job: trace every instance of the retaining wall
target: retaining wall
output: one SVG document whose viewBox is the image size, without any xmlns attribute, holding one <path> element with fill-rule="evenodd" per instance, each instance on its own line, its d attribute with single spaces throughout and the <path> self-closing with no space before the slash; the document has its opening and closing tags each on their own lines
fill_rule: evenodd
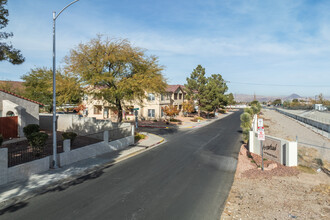
<svg viewBox="0 0 330 220">
<path fill-rule="evenodd" d="M 33 174 L 41 173 L 46 171 L 49 170 L 50 164 L 50 156 L 45 157 L 40 159 L 29 162 L 15 166 L 11 167 L 8 167 L 8 149 L 6 148 L 1 148 L 0 151 L 0 185 L 6 184 L 14 181 L 27 179 Z"/>
<path fill-rule="evenodd" d="M 131 136 L 124 138 L 114 141 L 108 142 L 104 141 L 99 143 L 94 144 L 84 147 L 72 150 L 70 150 L 70 140 L 65 140 L 64 145 L 64 152 L 59 154 L 59 162 L 60 166 L 63 166 L 71 164 L 75 162 L 100 155 L 114 151 L 122 149 L 130 145 L 134 144 L 134 136 Z"/>
<path fill-rule="evenodd" d="M 117 140 L 109 142 L 109 131 L 103 131 L 103 141 L 95 144 L 90 145 L 80 148 L 72 150 L 70 148 L 70 140 L 65 140 L 63 145 L 64 149 L 63 153 L 58 154 L 59 165 L 62 166 L 68 165 L 78 161 L 93 157 L 114 151 L 118 150 L 123 149 L 128 146 L 134 144 L 134 126 L 132 125 L 131 135 L 127 137 Z M 13 181 L 27 179 L 33 174 L 41 173 L 49 170 L 52 161 L 50 156 L 12 167 L 8 167 L 8 148 L 0 148 L 0 185 L 6 184 Z"/>
</svg>

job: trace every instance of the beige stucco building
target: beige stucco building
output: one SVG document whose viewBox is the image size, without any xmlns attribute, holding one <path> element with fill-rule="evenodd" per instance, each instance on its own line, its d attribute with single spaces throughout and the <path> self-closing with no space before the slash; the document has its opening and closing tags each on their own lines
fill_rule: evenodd
<svg viewBox="0 0 330 220">
<path fill-rule="evenodd" d="M 160 119 L 165 117 L 164 113 L 162 109 L 163 107 L 171 105 L 177 106 L 178 109 L 182 111 L 182 106 L 185 99 L 186 94 L 184 90 L 184 86 L 180 85 L 168 85 L 164 94 L 147 93 L 147 98 L 141 101 L 143 102 L 138 101 L 124 102 L 123 111 L 123 117 L 128 120 L 132 120 L 134 117 L 134 109 L 138 109 L 138 115 L 140 119 Z M 94 117 L 98 119 L 107 119 L 116 120 L 117 116 L 115 108 L 109 103 L 101 99 L 94 98 L 92 95 L 85 95 L 84 98 L 83 103 L 86 107 L 85 115 L 89 117 Z"/>
</svg>

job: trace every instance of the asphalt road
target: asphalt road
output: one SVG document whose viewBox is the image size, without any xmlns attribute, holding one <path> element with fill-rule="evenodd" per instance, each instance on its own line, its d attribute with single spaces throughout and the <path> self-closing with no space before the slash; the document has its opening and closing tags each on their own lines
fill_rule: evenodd
<svg viewBox="0 0 330 220">
<path fill-rule="evenodd" d="M 235 113 L 204 127 L 193 129 L 169 131 L 166 135 L 168 141 L 160 146 L 146 152 L 90 175 L 80 178 L 73 182 L 1 211 L 0 219 L 95 219 L 113 219 L 117 220 L 134 219 L 148 219 L 157 220 L 161 219 L 174 220 L 198 220 L 219 219 L 226 199 L 233 181 L 241 139 L 239 112 Z"/>
</svg>

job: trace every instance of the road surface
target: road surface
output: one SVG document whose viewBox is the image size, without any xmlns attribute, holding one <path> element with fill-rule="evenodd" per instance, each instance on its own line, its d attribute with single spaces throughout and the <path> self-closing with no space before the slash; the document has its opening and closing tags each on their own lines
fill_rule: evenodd
<svg viewBox="0 0 330 220">
<path fill-rule="evenodd" d="M 0 219 L 88 219 L 113 219 L 117 220 L 134 219 L 146 219 L 157 220 L 161 219 L 182 220 L 207 220 L 219 219 L 226 199 L 233 181 L 241 139 L 239 112 L 235 113 L 198 129 L 192 129 L 169 131 L 166 136 L 167 142 L 153 149 L 87 176 L 80 178 L 73 182 L 1 211 Z"/>
</svg>

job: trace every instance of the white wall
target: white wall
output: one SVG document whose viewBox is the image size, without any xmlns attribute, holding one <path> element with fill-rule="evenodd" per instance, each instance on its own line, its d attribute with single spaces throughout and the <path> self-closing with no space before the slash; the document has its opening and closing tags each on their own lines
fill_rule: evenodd
<svg viewBox="0 0 330 220">
<path fill-rule="evenodd" d="M 6 148 L 0 148 L 0 185 L 6 184 L 13 181 L 21 180 L 29 178 L 29 176 L 46 171 L 49 169 L 50 160 L 49 156 L 36 160 L 8 168 L 8 149 Z"/>
<path fill-rule="evenodd" d="M 286 166 L 297 166 L 298 164 L 298 159 L 297 142 L 293 142 L 283 139 L 267 135 L 264 137 L 267 139 L 271 139 L 280 141 L 281 145 L 281 164 L 285 163 Z M 261 155 L 260 142 L 260 140 L 258 140 L 257 134 L 252 131 L 250 131 L 249 148 L 250 152 L 260 155 Z M 284 154 L 285 156 L 285 162 L 284 159 Z"/>
<path fill-rule="evenodd" d="M 69 142 L 70 141 L 66 142 L 65 152 L 59 154 L 59 162 L 60 166 L 64 166 L 75 162 L 100 155 L 114 151 L 122 149 L 134 143 L 134 136 L 128 136 L 130 137 L 123 138 L 115 141 L 109 142 L 101 142 L 83 147 L 72 150 L 67 146 L 71 143 Z"/>
<path fill-rule="evenodd" d="M 18 106 L 20 106 L 24 108 L 26 110 L 22 112 L 22 116 L 26 122 L 27 126 L 29 124 L 39 124 L 39 105 L 33 102 L 23 99 L 7 93 L 0 91 L 0 111 L 2 111 L 2 116 L 5 116 L 7 112 L 3 111 L 4 106 L 3 101 L 6 100 L 10 101 L 10 102 L 14 103 Z"/>
<path fill-rule="evenodd" d="M 80 135 L 96 133 L 102 131 L 111 129 L 113 126 L 112 122 L 109 120 L 99 120 L 95 118 L 87 117 L 81 117 L 77 115 L 69 114 L 57 114 L 57 130 L 60 131 L 71 131 L 75 132 Z M 52 129 L 52 117 L 54 117 L 50 114 L 40 114 L 40 125 L 41 129 L 50 130 Z"/>
</svg>

